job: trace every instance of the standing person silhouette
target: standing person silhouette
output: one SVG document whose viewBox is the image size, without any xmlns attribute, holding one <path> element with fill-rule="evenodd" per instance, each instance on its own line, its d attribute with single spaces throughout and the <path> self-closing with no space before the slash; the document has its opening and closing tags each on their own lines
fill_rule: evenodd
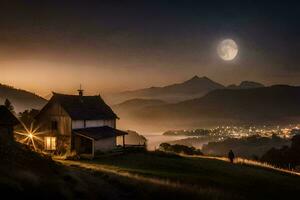
<svg viewBox="0 0 300 200">
<path fill-rule="evenodd" d="M 230 150 L 228 154 L 228 157 L 231 163 L 233 163 L 235 156 L 232 150 Z"/>
</svg>

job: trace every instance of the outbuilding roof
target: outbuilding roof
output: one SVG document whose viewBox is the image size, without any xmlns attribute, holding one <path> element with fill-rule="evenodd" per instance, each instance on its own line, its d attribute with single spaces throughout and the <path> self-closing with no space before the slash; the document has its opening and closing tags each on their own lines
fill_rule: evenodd
<svg viewBox="0 0 300 200">
<path fill-rule="evenodd" d="M 99 140 L 104 138 L 108 138 L 118 136 L 127 135 L 128 133 L 124 131 L 119 130 L 108 126 L 103 126 L 101 127 L 95 127 L 78 129 L 72 130 L 73 134 L 75 134 L 87 137 L 95 140 Z"/>
<path fill-rule="evenodd" d="M 0 105 L 0 125 L 7 125 L 14 126 L 20 123 L 20 121 L 7 109 L 4 105 Z"/>
</svg>

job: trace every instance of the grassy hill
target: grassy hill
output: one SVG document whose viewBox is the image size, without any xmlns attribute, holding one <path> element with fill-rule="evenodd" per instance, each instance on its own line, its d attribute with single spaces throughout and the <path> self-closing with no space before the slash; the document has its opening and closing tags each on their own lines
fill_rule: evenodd
<svg viewBox="0 0 300 200">
<path fill-rule="evenodd" d="M 300 191 L 300 176 L 274 170 L 269 168 L 229 163 L 224 161 L 207 158 L 191 158 L 161 153 L 129 153 L 111 156 L 107 155 L 94 160 L 83 160 L 77 161 L 59 160 L 62 165 L 48 157 L 42 156 L 18 144 L 0 144 L 0 191 L 2 195 L 7 195 L 11 198 L 20 197 L 24 198 L 63 199 L 132 199 L 136 200 L 147 199 L 208 199 L 287 199 L 295 197 Z"/>
<path fill-rule="evenodd" d="M 183 198 L 196 199 L 193 194 L 181 189 L 178 190 L 172 187 L 166 185 L 162 186 L 158 184 L 145 182 L 138 180 L 109 173 L 102 171 L 87 170 L 71 166 L 64 166 L 54 161 L 50 158 L 35 153 L 23 146 L 18 144 L 0 144 L 0 195 L 14 199 L 18 198 L 27 199 L 93 199 L 114 200 L 123 199 L 127 200 L 156 199 L 177 198 L 175 197 Z"/>
<path fill-rule="evenodd" d="M 170 192 L 165 188 L 172 188 L 176 190 L 169 196 L 184 197 L 194 199 L 288 199 L 299 195 L 300 189 L 300 176 L 291 174 L 260 166 L 254 166 L 243 164 L 233 164 L 220 160 L 205 158 L 191 158 L 155 153 L 133 153 L 124 155 L 103 157 L 92 161 L 63 161 L 65 165 L 91 170 L 97 172 L 112 174 L 116 176 L 126 178 L 130 180 L 141 182 L 137 189 L 145 189 L 143 184 L 159 185 L 161 189 L 157 191 L 152 191 L 161 194 Z M 146 194 L 151 196 L 153 194 Z"/>
</svg>

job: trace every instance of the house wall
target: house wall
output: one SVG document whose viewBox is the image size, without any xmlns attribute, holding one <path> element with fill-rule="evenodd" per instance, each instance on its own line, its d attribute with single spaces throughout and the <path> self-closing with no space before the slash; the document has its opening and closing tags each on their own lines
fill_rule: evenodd
<svg viewBox="0 0 300 200">
<path fill-rule="evenodd" d="M 116 120 L 114 119 L 110 120 L 74 120 L 72 122 L 72 129 L 86 128 L 93 127 L 109 126 L 113 128 L 116 128 Z M 85 121 L 85 123 L 83 122 Z"/>
<path fill-rule="evenodd" d="M 39 131 L 43 131 L 45 133 L 42 135 L 40 135 L 40 137 L 47 136 L 53 136 L 57 137 L 57 149 L 60 151 L 66 151 L 71 150 L 71 127 L 72 121 L 68 114 L 66 112 L 58 103 L 52 102 L 46 110 L 42 113 L 37 121 L 36 125 L 40 127 Z M 56 121 L 57 123 L 57 130 L 52 130 L 52 121 Z M 60 148 L 64 148 L 65 149 L 60 149 Z"/>
<path fill-rule="evenodd" d="M 72 120 L 72 130 L 75 129 L 84 128 L 84 120 Z"/>
<path fill-rule="evenodd" d="M 64 109 L 58 104 L 57 103 L 53 103 L 48 109 L 44 111 L 39 120 L 38 120 L 40 125 L 41 125 L 44 130 L 47 130 L 55 134 L 63 135 L 67 135 L 70 136 L 71 134 L 71 119 Z M 57 130 L 52 130 L 52 121 L 57 121 Z"/>
<path fill-rule="evenodd" d="M 120 145 L 123 146 L 123 136 L 117 136 L 116 139 L 116 145 Z M 125 139 L 125 141 L 126 141 L 126 140 Z"/>
<path fill-rule="evenodd" d="M 109 151 L 115 148 L 116 146 L 116 137 L 110 137 L 112 138 L 107 138 L 96 141 L 94 141 L 94 149 L 95 147 L 94 151 L 96 152 L 97 151 L 103 151 L 101 152 Z"/>
</svg>

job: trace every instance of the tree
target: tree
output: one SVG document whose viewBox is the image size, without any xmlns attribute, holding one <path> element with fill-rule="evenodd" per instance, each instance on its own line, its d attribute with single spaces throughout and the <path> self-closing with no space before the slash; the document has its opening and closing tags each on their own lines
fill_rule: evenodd
<svg viewBox="0 0 300 200">
<path fill-rule="evenodd" d="M 168 143 L 161 143 L 159 149 L 162 151 L 178 153 L 180 153 L 188 155 L 203 155 L 203 154 L 200 150 L 193 147 L 191 147 L 183 145 L 176 144 L 172 145 Z"/>
<path fill-rule="evenodd" d="M 35 116 L 39 113 L 39 110 L 33 109 L 29 110 L 26 110 L 22 112 L 19 113 L 19 117 L 20 121 L 22 121 L 27 127 L 31 127 L 30 126 L 34 121 Z"/>
<path fill-rule="evenodd" d="M 4 105 L 7 109 L 13 113 L 15 113 L 14 108 L 14 107 L 11 102 L 7 99 L 6 99 L 4 103 Z"/>
<path fill-rule="evenodd" d="M 273 148 L 268 151 L 263 155 L 261 159 L 263 162 L 267 162 L 277 166 L 288 168 L 294 168 L 299 165 L 300 165 L 300 156 L 299 158 L 300 150 L 300 135 L 296 135 L 291 139 L 292 143 L 290 147 L 288 146 L 283 146 L 282 148 L 278 149 Z"/>
</svg>

